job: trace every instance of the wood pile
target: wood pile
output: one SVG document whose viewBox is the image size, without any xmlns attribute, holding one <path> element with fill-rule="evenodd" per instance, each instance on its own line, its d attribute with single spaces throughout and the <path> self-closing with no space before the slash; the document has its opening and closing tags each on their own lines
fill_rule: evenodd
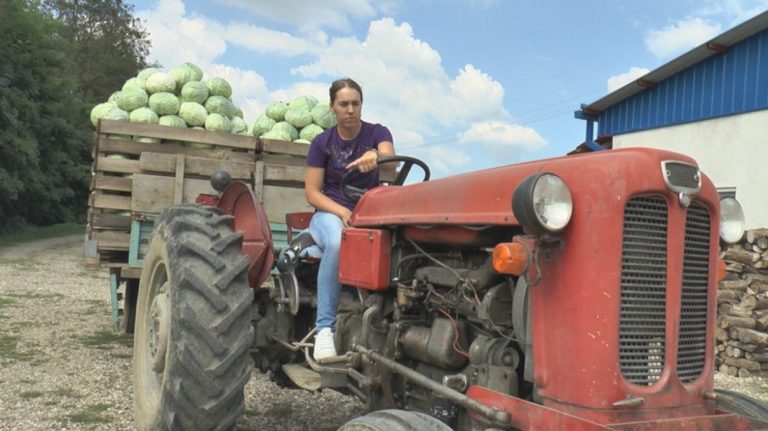
<svg viewBox="0 0 768 431">
<path fill-rule="evenodd" d="M 747 377 L 768 371 L 768 229 L 757 229 L 748 231 L 740 243 L 730 246 L 721 255 L 726 264 L 727 276 L 720 282 L 717 296 L 718 310 L 715 347 L 716 351 L 715 364 L 719 371 L 731 376 Z"/>
</svg>

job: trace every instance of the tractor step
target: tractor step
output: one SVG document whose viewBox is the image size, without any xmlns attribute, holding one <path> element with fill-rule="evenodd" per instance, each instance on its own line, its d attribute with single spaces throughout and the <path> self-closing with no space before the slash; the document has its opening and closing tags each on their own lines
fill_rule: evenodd
<svg viewBox="0 0 768 431">
<path fill-rule="evenodd" d="M 318 391 L 321 387 L 321 376 L 320 374 L 301 365 L 295 364 L 283 364 L 282 369 L 283 371 L 293 383 L 302 388 L 311 391 Z"/>
</svg>

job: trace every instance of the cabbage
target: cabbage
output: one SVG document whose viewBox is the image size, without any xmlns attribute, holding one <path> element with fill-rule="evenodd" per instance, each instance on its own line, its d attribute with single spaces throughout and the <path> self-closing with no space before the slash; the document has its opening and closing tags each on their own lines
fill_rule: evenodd
<svg viewBox="0 0 768 431">
<path fill-rule="evenodd" d="M 115 101 L 120 109 L 129 112 L 137 109 L 146 106 L 148 99 L 147 93 L 142 89 L 135 87 L 129 87 L 121 91 L 116 96 Z"/>
<path fill-rule="evenodd" d="M 285 114 L 288 108 L 286 104 L 282 102 L 274 102 L 267 107 L 266 111 L 266 115 L 276 121 L 283 121 L 285 118 Z"/>
<path fill-rule="evenodd" d="M 239 118 L 244 119 L 245 118 L 243 112 L 241 108 L 235 106 L 234 109 L 234 116 L 241 117 Z"/>
<path fill-rule="evenodd" d="M 209 95 L 208 87 L 203 83 L 199 81 L 190 81 L 183 86 L 181 90 L 181 102 L 195 102 L 200 104 L 204 104 Z"/>
<path fill-rule="evenodd" d="M 159 92 L 166 92 L 173 93 L 175 92 L 176 84 L 175 80 L 167 73 L 163 72 L 156 72 L 149 77 L 146 81 L 145 85 L 147 93 L 152 94 Z"/>
<path fill-rule="evenodd" d="M 207 80 L 206 83 L 210 95 L 223 96 L 221 97 L 229 98 L 232 93 L 232 89 L 230 85 L 225 79 L 219 78 L 214 77 Z"/>
<path fill-rule="evenodd" d="M 263 139 L 268 139 L 284 141 L 291 141 L 291 137 L 289 131 L 272 129 L 259 137 Z"/>
<path fill-rule="evenodd" d="M 196 65 L 192 63 L 186 62 L 181 66 L 187 67 L 190 71 L 192 78 L 193 81 L 201 81 L 203 77 L 203 73 L 201 69 Z"/>
<path fill-rule="evenodd" d="M 172 127 L 182 128 L 186 128 L 187 126 L 186 122 L 180 117 L 176 115 L 165 115 L 160 117 L 157 124 Z"/>
<path fill-rule="evenodd" d="M 121 160 L 126 160 L 129 158 L 123 154 L 114 153 L 110 153 L 105 156 L 106 159 Z"/>
<path fill-rule="evenodd" d="M 110 109 L 117 108 L 117 104 L 110 102 L 106 102 L 97 105 L 93 107 L 90 113 L 90 119 L 91 123 L 95 126 L 97 125 L 98 119 L 102 118 Z"/>
<path fill-rule="evenodd" d="M 211 131 L 230 132 L 231 128 L 231 122 L 226 116 L 216 113 L 210 113 L 205 122 L 205 129 Z"/>
<path fill-rule="evenodd" d="M 289 138 L 290 139 L 283 139 L 286 140 L 291 141 L 299 138 L 299 134 L 297 129 L 293 126 L 287 122 L 283 121 L 284 122 L 279 122 L 274 125 L 271 131 L 277 131 L 281 133 L 286 132 Z"/>
<path fill-rule="evenodd" d="M 292 108 L 305 108 L 311 111 L 318 103 L 318 99 L 313 96 L 306 95 L 308 96 L 301 96 L 297 97 L 290 101 L 289 106 Z"/>
<path fill-rule="evenodd" d="M 210 113 L 216 113 L 230 118 L 234 116 L 235 108 L 231 101 L 225 97 L 216 95 L 212 95 L 205 101 L 205 106 L 206 110 Z"/>
<path fill-rule="evenodd" d="M 141 79 L 137 78 L 129 78 L 124 84 L 122 88 L 124 90 L 129 87 L 137 87 L 143 90 L 145 90 L 145 81 Z"/>
<path fill-rule="evenodd" d="M 113 102 L 116 106 L 116 101 L 117 95 L 121 92 L 119 91 L 115 91 L 117 92 L 113 92 L 108 99 L 108 102 Z"/>
<path fill-rule="evenodd" d="M 309 110 L 303 107 L 299 108 L 295 108 L 289 105 L 289 109 L 285 112 L 285 121 L 286 121 L 298 129 L 302 128 L 312 123 L 312 116 Z"/>
<path fill-rule="evenodd" d="M 304 139 L 297 139 L 292 142 L 304 144 L 311 144 L 311 141 Z"/>
<path fill-rule="evenodd" d="M 102 119 L 126 121 L 129 120 L 129 114 L 125 111 L 116 107 L 109 110 L 101 117 Z"/>
<path fill-rule="evenodd" d="M 336 121 L 335 116 L 328 106 L 323 104 L 317 104 L 311 111 L 312 118 L 314 123 L 323 128 L 326 129 L 335 125 Z"/>
<path fill-rule="evenodd" d="M 323 128 L 315 124 L 310 124 L 303 128 L 302 128 L 299 134 L 300 139 L 310 141 L 316 136 L 323 132 Z"/>
<path fill-rule="evenodd" d="M 248 127 L 245 121 L 241 118 L 237 116 L 233 116 L 231 122 L 231 127 L 230 131 L 233 133 L 239 133 L 245 131 L 247 131 Z"/>
<path fill-rule="evenodd" d="M 254 122 L 251 128 L 251 135 L 256 136 L 260 136 L 272 129 L 272 128 L 277 122 L 265 114 L 261 114 Z"/>
<path fill-rule="evenodd" d="M 180 89 L 187 83 L 194 80 L 194 71 L 190 68 L 184 65 L 174 68 L 169 71 L 169 75 L 173 78 L 176 84 L 174 88 Z"/>
<path fill-rule="evenodd" d="M 143 70 L 138 74 L 137 78 L 141 79 L 141 80 L 145 81 L 152 75 L 160 71 L 160 69 L 152 67 L 150 67 Z"/>
<path fill-rule="evenodd" d="M 178 98 L 174 94 L 166 92 L 159 92 L 151 95 L 148 102 L 151 109 L 159 115 L 173 115 L 178 113 L 180 105 Z"/>
<path fill-rule="evenodd" d="M 205 107 L 198 103 L 192 102 L 185 102 L 180 104 L 179 115 L 188 125 L 193 127 L 198 126 L 202 126 L 205 124 L 208 113 L 205 108 Z"/>
<path fill-rule="evenodd" d="M 150 109 L 145 107 L 142 107 L 135 110 L 131 111 L 129 118 L 131 122 L 157 124 L 158 122 L 158 117 L 156 113 Z"/>
</svg>

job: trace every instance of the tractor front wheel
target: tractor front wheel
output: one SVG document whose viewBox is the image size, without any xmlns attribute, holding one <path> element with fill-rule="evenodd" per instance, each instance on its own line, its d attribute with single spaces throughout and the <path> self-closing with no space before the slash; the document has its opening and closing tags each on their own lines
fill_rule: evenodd
<svg viewBox="0 0 768 431">
<path fill-rule="evenodd" d="M 376 411 L 368 414 L 351 420 L 343 425 L 338 431 L 452 431 L 449 426 L 435 418 L 425 414 L 417 412 L 393 409 Z"/>
<path fill-rule="evenodd" d="M 134 338 L 134 367 L 133 376 L 136 426 L 140 430 L 189 430 L 232 429 L 244 408 L 244 387 L 250 377 L 252 362 L 249 351 L 254 336 L 249 314 L 254 295 L 247 282 L 248 259 L 241 253 L 242 234 L 233 231 L 233 217 L 214 208 L 191 205 L 185 205 L 166 209 L 156 224 L 145 260 L 139 288 Z"/>
</svg>

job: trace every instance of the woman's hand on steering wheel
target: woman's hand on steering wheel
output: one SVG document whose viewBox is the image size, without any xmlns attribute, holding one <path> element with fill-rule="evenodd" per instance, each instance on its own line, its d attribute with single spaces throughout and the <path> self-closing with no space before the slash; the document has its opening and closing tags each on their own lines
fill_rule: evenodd
<svg viewBox="0 0 768 431">
<path fill-rule="evenodd" d="M 422 161 L 413 157 L 396 155 L 386 156 L 377 157 L 377 164 L 389 162 L 402 162 L 403 165 L 398 173 L 396 179 L 389 185 L 403 185 L 413 165 L 419 166 L 423 171 L 424 175 L 422 181 L 428 181 L 430 177 L 430 171 L 427 165 Z M 339 184 L 342 194 L 348 199 L 354 202 L 358 201 L 366 191 L 357 187 L 349 185 L 350 180 L 354 175 L 358 173 L 358 169 L 350 169 L 341 179 Z M 367 151 L 361 158 L 351 163 L 349 167 L 367 155 L 367 153 L 376 153 L 373 151 Z"/>
<path fill-rule="evenodd" d="M 365 151 L 362 156 L 347 165 L 345 169 L 350 170 L 356 168 L 363 173 L 369 172 L 377 168 L 378 164 L 377 160 L 379 155 L 377 151 L 373 149 L 368 149 L 370 150 Z"/>
</svg>

